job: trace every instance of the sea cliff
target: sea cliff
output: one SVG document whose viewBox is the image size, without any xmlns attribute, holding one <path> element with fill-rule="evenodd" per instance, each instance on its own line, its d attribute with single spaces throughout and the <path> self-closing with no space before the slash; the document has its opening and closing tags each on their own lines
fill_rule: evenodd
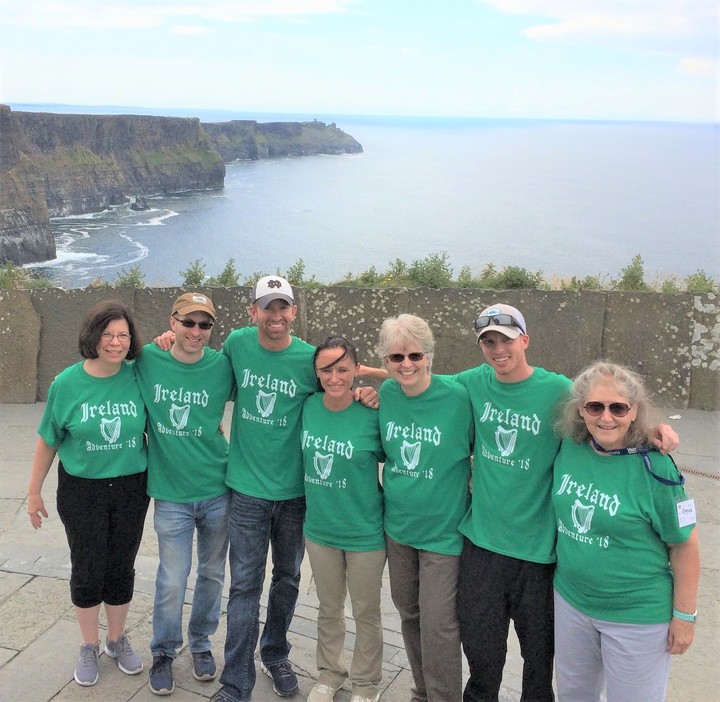
<svg viewBox="0 0 720 702">
<path fill-rule="evenodd" d="M 6 106 L 0 106 L 0 263 L 7 261 L 19 264 L 55 258 L 55 249 L 48 218 L 98 211 L 130 201 L 130 197 L 203 189 L 219 189 L 223 187 L 225 167 L 197 118 L 175 118 L 129 115 L 83 115 L 15 112 Z"/>
<path fill-rule="evenodd" d="M 362 152 L 361 144 L 335 126 L 317 122 L 258 123 L 249 120 L 201 124 L 198 119 L 131 115 L 96 115 L 39 113 L 12 111 L 8 106 L 0 105 L 0 262 L 22 264 L 56 258 L 55 245 L 48 218 L 96 212 L 134 200 L 141 205 L 147 196 L 177 192 L 221 189 L 224 183 L 225 163 L 232 160 Z"/>
<path fill-rule="evenodd" d="M 351 136 L 342 131 L 334 123 L 327 125 L 320 121 L 304 122 L 283 122 L 261 123 L 249 120 L 235 120 L 230 122 L 214 123 L 202 123 L 203 127 L 208 134 L 214 147 L 220 154 L 226 163 L 236 160 L 253 160 L 267 158 L 324 154 L 330 155 L 360 153 L 363 151 L 362 146 Z"/>
</svg>

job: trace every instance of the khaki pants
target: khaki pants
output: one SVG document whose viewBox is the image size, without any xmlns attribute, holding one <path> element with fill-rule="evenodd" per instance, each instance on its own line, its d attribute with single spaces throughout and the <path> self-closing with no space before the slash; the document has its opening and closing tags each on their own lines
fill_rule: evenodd
<svg viewBox="0 0 720 702">
<path fill-rule="evenodd" d="M 414 679 L 413 700 L 433 702 L 460 702 L 462 695 L 462 659 L 456 601 L 460 557 L 435 553 L 400 544 L 386 536 L 390 582 L 392 599 L 400 614 L 403 639 Z"/>
<path fill-rule="evenodd" d="M 306 539 L 306 550 L 310 560 L 319 600 L 317 654 L 318 682 L 338 689 L 348 677 L 352 685 L 353 693 L 372 698 L 378 692 L 382 679 L 383 634 L 382 630 L 380 596 L 383 571 L 386 557 L 384 549 L 368 552 L 347 551 L 321 545 Z M 345 600 L 349 592 L 353 616 L 356 626 L 356 638 L 349 675 L 345 662 L 344 643 L 346 630 L 345 621 Z"/>
</svg>

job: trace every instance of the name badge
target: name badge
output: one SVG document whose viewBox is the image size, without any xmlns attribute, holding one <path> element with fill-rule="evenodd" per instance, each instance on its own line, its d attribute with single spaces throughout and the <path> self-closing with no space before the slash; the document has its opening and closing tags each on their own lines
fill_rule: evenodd
<svg viewBox="0 0 720 702">
<path fill-rule="evenodd" d="M 678 517 L 678 523 L 681 528 L 689 525 L 693 525 L 697 523 L 695 504 L 694 499 L 690 498 L 677 502 L 676 505 Z"/>
</svg>

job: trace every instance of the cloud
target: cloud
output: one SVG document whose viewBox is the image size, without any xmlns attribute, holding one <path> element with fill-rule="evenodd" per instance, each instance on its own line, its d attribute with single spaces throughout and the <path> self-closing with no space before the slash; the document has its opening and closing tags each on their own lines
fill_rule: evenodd
<svg viewBox="0 0 720 702">
<path fill-rule="evenodd" d="M 531 17 L 523 33 L 529 40 L 564 43 L 595 42 L 622 48 L 688 54 L 701 53 L 708 56 L 717 50 L 716 32 L 718 8 L 716 0 L 604 0 L 475 0 L 480 4 L 490 6 L 504 13 Z"/>
<path fill-rule="evenodd" d="M 93 0 L 0 0 L 0 23 L 5 27 L 22 26 L 40 30 L 55 29 L 147 29 L 186 19 L 239 23 L 263 17 L 281 17 L 290 19 L 302 16 L 345 13 L 349 7 L 361 0 L 190 0 L 186 4 L 181 0 L 123 0 L 106 2 Z"/>
<path fill-rule="evenodd" d="M 176 25 L 170 30 L 171 34 L 177 35 L 190 36 L 206 35 L 213 32 L 212 28 L 196 25 Z"/>
<path fill-rule="evenodd" d="M 678 74 L 684 75 L 713 78 L 717 78 L 718 74 L 718 67 L 716 63 L 709 60 L 693 58 L 684 58 L 679 61 L 676 70 Z"/>
</svg>

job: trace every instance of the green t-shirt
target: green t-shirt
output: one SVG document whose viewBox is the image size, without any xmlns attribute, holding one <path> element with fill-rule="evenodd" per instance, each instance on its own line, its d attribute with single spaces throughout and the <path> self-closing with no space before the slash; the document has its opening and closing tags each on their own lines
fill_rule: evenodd
<svg viewBox="0 0 720 702">
<path fill-rule="evenodd" d="M 147 459 L 144 437 L 146 412 L 132 368 L 124 362 L 117 374 L 102 379 L 89 375 L 83 368 L 83 361 L 64 369 L 51 384 L 45 409 L 38 432 L 47 445 L 57 449 L 59 459 L 68 473 L 81 478 L 110 478 L 140 473 L 146 469 Z"/>
<path fill-rule="evenodd" d="M 467 393 L 463 387 L 442 376 L 432 376 L 430 387 L 418 396 L 406 396 L 395 379 L 385 380 L 380 389 L 380 428 L 383 445 L 387 458 L 383 473 L 385 496 L 385 531 L 393 540 L 405 545 L 446 555 L 460 555 L 462 548 L 462 538 L 458 530 L 458 524 L 468 508 L 469 496 L 470 456 L 472 452 L 473 432 L 472 410 Z"/>
<path fill-rule="evenodd" d="M 557 521 L 557 566 L 554 583 L 561 596 L 586 616 L 615 622 L 637 624 L 657 624 L 669 622 L 672 611 L 673 583 L 666 544 L 678 544 L 686 542 L 695 524 L 680 527 L 676 502 L 686 499 L 684 487 L 664 485 L 647 471 L 640 455 L 600 456 L 587 444 L 578 445 L 570 439 L 565 439 L 555 463 L 552 501 Z M 678 480 L 678 474 L 670 458 L 652 451 L 649 455 L 653 472 L 665 479 Z"/>
<path fill-rule="evenodd" d="M 484 364 L 451 377 L 467 387 L 472 402 L 475 424 L 475 449 L 473 467 L 471 508 L 460 525 L 460 531 L 476 545 L 487 550 L 519 559 L 539 563 L 555 562 L 555 528 L 551 502 L 552 466 L 561 442 L 553 430 L 560 404 L 567 396 L 572 382 L 568 378 L 536 367 L 530 377 L 520 382 L 506 383 L 498 381 L 492 368 Z"/>
<path fill-rule="evenodd" d="M 378 472 L 378 463 L 384 460 L 378 422 L 378 412 L 355 402 L 344 410 L 337 412 L 328 410 L 323 403 L 324 393 L 320 392 L 305 399 L 302 417 L 302 447 L 304 463 L 304 481 L 306 501 L 305 536 L 315 543 L 349 551 L 370 551 L 384 548 L 383 501 Z"/>
<path fill-rule="evenodd" d="M 228 442 L 220 431 L 225 405 L 231 394 L 234 383 L 232 370 L 228 357 L 210 348 L 204 348 L 202 358 L 195 363 L 183 363 L 153 344 L 148 344 L 134 364 L 141 394 L 148 412 L 148 494 L 157 499 L 181 503 L 208 500 L 227 492 L 225 481 L 228 451 Z"/>
<path fill-rule="evenodd" d="M 300 439 L 302 406 L 306 397 L 318 389 L 312 363 L 314 347 L 293 336 L 290 346 L 282 351 L 268 351 L 259 344 L 256 327 L 246 327 L 231 332 L 224 344 L 223 351 L 231 360 L 236 382 L 237 392 L 232 421 L 232 428 L 226 484 L 241 493 L 267 500 L 285 500 L 304 496 L 302 457 Z"/>
</svg>

